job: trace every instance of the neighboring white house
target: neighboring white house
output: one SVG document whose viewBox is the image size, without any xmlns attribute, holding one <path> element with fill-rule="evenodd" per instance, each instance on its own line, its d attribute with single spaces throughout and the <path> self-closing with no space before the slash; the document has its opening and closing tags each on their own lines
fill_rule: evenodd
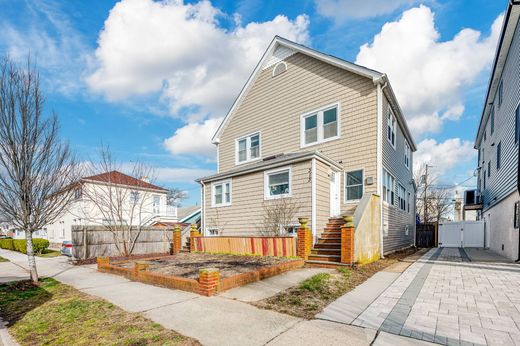
<svg viewBox="0 0 520 346">
<path fill-rule="evenodd" d="M 138 179 L 116 171 L 101 174 L 84 178 L 75 186 L 75 199 L 64 215 L 53 223 L 46 226 L 46 236 L 52 245 L 58 245 L 67 240 L 71 240 L 72 234 L 71 230 L 73 225 L 101 225 L 111 222 L 124 222 L 131 226 L 142 225 L 148 226 L 160 221 L 177 222 L 177 209 L 167 205 L 167 190 L 150 183 L 145 179 Z M 110 207 L 110 203 L 114 203 L 115 207 Z"/>
</svg>

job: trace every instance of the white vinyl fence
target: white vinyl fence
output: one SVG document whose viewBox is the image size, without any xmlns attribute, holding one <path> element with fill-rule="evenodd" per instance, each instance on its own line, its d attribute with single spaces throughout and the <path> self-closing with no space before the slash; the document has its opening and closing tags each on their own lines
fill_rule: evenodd
<svg viewBox="0 0 520 346">
<path fill-rule="evenodd" d="M 484 221 L 461 221 L 459 222 L 445 222 L 439 223 L 439 247 L 476 247 L 481 248 L 485 247 L 485 234 Z"/>
</svg>

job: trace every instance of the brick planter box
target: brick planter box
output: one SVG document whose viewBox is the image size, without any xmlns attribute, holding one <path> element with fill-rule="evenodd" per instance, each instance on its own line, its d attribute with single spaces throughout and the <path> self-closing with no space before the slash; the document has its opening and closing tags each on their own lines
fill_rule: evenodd
<svg viewBox="0 0 520 346">
<path fill-rule="evenodd" d="M 215 294 L 232 288 L 241 286 L 283 273 L 287 271 L 303 267 L 304 263 L 304 259 L 293 259 L 272 265 L 270 265 L 246 272 L 222 278 L 220 277 L 218 268 L 204 268 L 199 270 L 199 279 L 188 278 L 160 273 L 149 270 L 149 262 L 158 259 L 166 259 L 169 257 L 164 256 L 162 257 L 140 258 L 139 260 L 114 260 L 104 257 L 97 258 L 97 265 L 98 271 L 124 276 L 130 280 L 170 288 L 182 290 L 207 296 L 211 296 Z M 176 256 L 168 256 L 173 259 Z"/>
</svg>

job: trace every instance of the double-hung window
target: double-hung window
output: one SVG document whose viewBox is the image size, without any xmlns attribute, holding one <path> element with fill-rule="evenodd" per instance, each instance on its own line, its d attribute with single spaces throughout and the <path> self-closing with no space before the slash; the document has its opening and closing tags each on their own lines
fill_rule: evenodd
<svg viewBox="0 0 520 346">
<path fill-rule="evenodd" d="M 520 104 L 519 104 L 516 109 L 515 114 L 515 143 L 518 143 L 520 138 Z"/>
<path fill-rule="evenodd" d="M 411 198 L 411 193 L 409 192 L 407 192 L 407 212 L 410 212 Z"/>
<path fill-rule="evenodd" d="M 240 138 L 236 140 L 236 159 L 237 163 L 241 163 L 255 160 L 260 158 L 260 136 L 259 132 L 254 134 L 250 135 Z"/>
<path fill-rule="evenodd" d="M 406 211 L 406 191 L 404 187 L 400 184 L 398 184 L 398 200 L 399 208 L 404 211 Z"/>
<path fill-rule="evenodd" d="M 231 180 L 216 182 L 212 184 L 212 206 L 215 207 L 231 205 L 231 188 L 232 190 Z"/>
<path fill-rule="evenodd" d="M 498 106 L 500 107 L 502 103 L 503 99 L 503 82 L 501 79 L 498 89 Z"/>
<path fill-rule="evenodd" d="M 495 116 L 494 107 L 492 106 L 490 113 L 490 134 L 491 136 L 494 132 L 495 126 Z"/>
<path fill-rule="evenodd" d="M 346 201 L 350 201 L 361 200 L 363 193 L 363 170 L 355 170 L 357 171 L 345 172 L 345 197 Z"/>
<path fill-rule="evenodd" d="M 291 196 L 291 167 L 286 167 L 284 168 L 278 169 L 265 172 L 264 179 L 264 199 L 271 199 L 287 197 Z"/>
<path fill-rule="evenodd" d="M 302 116 L 301 129 L 302 127 L 301 141 L 301 145 L 305 146 L 314 144 L 334 139 L 339 137 L 339 116 L 338 105 L 334 105 Z"/>
<path fill-rule="evenodd" d="M 405 147 L 404 162 L 406 167 L 409 169 L 410 169 L 410 163 L 411 151 L 410 146 L 407 141 L 407 140 L 404 141 Z"/>
<path fill-rule="evenodd" d="M 385 170 L 383 172 L 383 200 L 388 203 L 392 205 L 394 204 L 395 178 L 391 175 Z"/>
<path fill-rule="evenodd" d="M 152 209 L 154 214 L 159 214 L 160 212 L 160 196 L 156 195 L 155 194 L 152 198 Z"/>
<path fill-rule="evenodd" d="M 496 149 L 497 150 L 496 155 L 496 169 L 499 170 L 501 166 L 501 142 L 499 142 Z"/>
<path fill-rule="evenodd" d="M 134 205 L 138 203 L 140 199 L 140 195 L 139 191 L 131 191 L 130 194 L 130 202 L 133 206 Z"/>
<path fill-rule="evenodd" d="M 394 114 L 391 109 L 389 109 L 387 117 L 387 138 L 389 142 L 395 150 L 396 134 L 396 119 Z"/>
</svg>

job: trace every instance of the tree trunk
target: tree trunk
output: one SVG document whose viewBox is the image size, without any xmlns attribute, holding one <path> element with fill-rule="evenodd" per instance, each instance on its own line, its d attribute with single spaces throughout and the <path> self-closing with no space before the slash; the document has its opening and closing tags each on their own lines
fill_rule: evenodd
<svg viewBox="0 0 520 346">
<path fill-rule="evenodd" d="M 25 231 L 26 241 L 27 245 L 26 246 L 28 261 L 30 276 L 31 281 L 34 283 L 38 283 L 38 275 L 36 265 L 35 257 L 33 248 L 32 237 L 32 232 L 28 230 Z"/>
</svg>

